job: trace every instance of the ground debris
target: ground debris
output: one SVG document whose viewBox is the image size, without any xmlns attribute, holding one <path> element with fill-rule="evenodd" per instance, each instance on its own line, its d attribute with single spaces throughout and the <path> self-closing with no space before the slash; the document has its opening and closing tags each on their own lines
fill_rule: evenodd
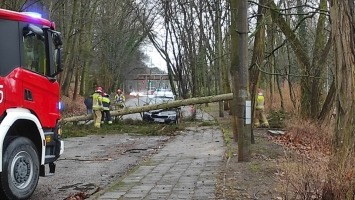
<svg viewBox="0 0 355 200">
<path fill-rule="evenodd" d="M 89 198 L 90 195 L 83 192 L 78 192 L 80 193 L 77 193 L 64 199 L 65 200 L 83 200 Z"/>
<path fill-rule="evenodd" d="M 268 130 L 267 133 L 272 136 L 280 136 L 285 135 L 285 131 L 277 130 Z"/>
</svg>

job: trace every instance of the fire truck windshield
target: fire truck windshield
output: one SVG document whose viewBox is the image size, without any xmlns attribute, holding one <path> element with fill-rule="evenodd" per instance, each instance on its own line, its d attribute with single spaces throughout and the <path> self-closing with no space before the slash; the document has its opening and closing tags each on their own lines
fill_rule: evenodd
<svg viewBox="0 0 355 200">
<path fill-rule="evenodd" d="M 46 56 L 46 49 L 45 38 L 43 34 L 43 31 L 38 27 L 34 28 L 34 26 L 29 26 L 24 28 L 23 32 L 24 54 L 24 67 L 29 70 L 34 71 L 41 74 L 46 75 L 47 71 Z"/>
</svg>

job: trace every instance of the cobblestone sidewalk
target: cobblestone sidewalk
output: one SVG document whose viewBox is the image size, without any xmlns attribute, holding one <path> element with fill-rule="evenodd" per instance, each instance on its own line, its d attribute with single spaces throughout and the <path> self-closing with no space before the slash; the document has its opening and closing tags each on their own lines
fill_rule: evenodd
<svg viewBox="0 0 355 200">
<path fill-rule="evenodd" d="M 215 199 L 215 186 L 217 179 L 218 170 L 222 163 L 223 157 L 225 150 L 222 133 L 218 127 L 196 127 L 189 128 L 170 142 L 164 147 L 148 161 L 139 166 L 135 171 L 113 184 L 102 192 L 89 199 L 109 200 L 116 199 L 125 200 L 152 199 L 157 200 L 166 199 L 170 200 L 185 199 L 198 200 Z"/>
</svg>

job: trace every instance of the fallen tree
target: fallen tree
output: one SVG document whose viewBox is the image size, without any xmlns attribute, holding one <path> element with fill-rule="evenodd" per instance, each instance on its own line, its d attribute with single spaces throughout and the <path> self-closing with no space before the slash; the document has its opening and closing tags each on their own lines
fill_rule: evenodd
<svg viewBox="0 0 355 200">
<path fill-rule="evenodd" d="M 149 105 L 137 107 L 127 107 L 121 110 L 110 111 L 111 116 L 120 116 L 128 114 L 145 112 L 146 111 L 171 108 L 183 106 L 192 105 L 222 101 L 228 100 L 232 100 L 233 96 L 233 93 L 227 93 L 229 94 L 224 94 L 212 96 L 200 97 L 193 98 L 180 100 L 177 100 L 165 103 L 159 104 Z M 74 116 L 66 118 L 63 118 L 61 121 L 62 123 L 73 122 L 83 121 L 92 119 L 93 117 L 90 113 L 89 115 L 85 114 L 87 115 Z"/>
</svg>

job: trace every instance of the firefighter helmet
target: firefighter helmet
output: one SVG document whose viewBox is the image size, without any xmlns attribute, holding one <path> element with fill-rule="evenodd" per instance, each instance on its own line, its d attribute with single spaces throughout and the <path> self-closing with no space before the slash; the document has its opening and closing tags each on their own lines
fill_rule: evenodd
<svg viewBox="0 0 355 200">
<path fill-rule="evenodd" d="M 96 92 L 101 92 L 102 94 L 103 90 L 102 87 L 98 86 L 95 91 Z"/>
</svg>

